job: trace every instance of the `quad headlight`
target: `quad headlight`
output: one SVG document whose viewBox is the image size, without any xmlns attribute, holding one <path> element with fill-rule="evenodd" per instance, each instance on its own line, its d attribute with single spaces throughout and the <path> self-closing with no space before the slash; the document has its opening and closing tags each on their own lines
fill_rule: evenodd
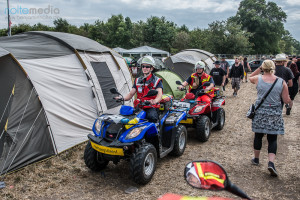
<svg viewBox="0 0 300 200">
<path fill-rule="evenodd" d="M 98 133 L 100 133 L 103 120 L 98 118 L 95 123 L 94 128 L 95 126 L 95 131 Z"/>
<path fill-rule="evenodd" d="M 193 113 L 198 113 L 206 106 L 204 105 L 202 106 L 197 106 L 193 111 Z"/>
<path fill-rule="evenodd" d="M 167 118 L 166 117 L 165 124 L 172 124 L 176 122 L 177 122 L 177 121 L 182 115 L 182 113 L 181 113 L 173 112 L 175 113 L 171 113 Z"/>
<path fill-rule="evenodd" d="M 126 140 L 134 138 L 138 136 L 143 130 L 146 126 L 141 126 L 143 127 L 138 127 L 133 129 L 129 132 L 125 138 Z"/>
</svg>

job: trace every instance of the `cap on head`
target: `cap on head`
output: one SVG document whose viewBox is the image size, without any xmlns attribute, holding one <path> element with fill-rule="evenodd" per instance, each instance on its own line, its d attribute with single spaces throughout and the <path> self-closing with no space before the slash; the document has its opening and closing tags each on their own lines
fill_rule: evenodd
<svg viewBox="0 0 300 200">
<path fill-rule="evenodd" d="M 221 55 L 221 58 L 224 59 L 227 57 L 225 55 Z"/>
<path fill-rule="evenodd" d="M 196 62 L 195 66 L 195 70 L 200 69 L 205 69 L 205 65 L 206 66 L 204 62 L 203 61 L 200 61 Z"/>
<path fill-rule="evenodd" d="M 154 57 L 149 56 L 145 56 L 142 58 L 141 65 L 146 64 L 152 65 L 153 68 L 155 66 L 155 62 L 153 58 Z"/>
<path fill-rule="evenodd" d="M 220 60 L 219 62 L 218 60 L 213 63 L 213 64 L 218 65 L 220 65 Z"/>
</svg>

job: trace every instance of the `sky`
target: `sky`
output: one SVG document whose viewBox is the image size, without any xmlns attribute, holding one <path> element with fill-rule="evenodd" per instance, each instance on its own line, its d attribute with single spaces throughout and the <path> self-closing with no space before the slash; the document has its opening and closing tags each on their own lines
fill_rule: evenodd
<svg viewBox="0 0 300 200">
<path fill-rule="evenodd" d="M 66 19 L 70 24 L 79 26 L 85 23 L 93 24 L 96 20 L 105 21 L 113 15 L 121 14 L 125 17 L 129 17 L 134 23 L 140 20 L 144 21 L 151 16 L 165 17 L 168 21 L 171 21 L 180 26 L 184 24 L 191 30 L 198 28 L 202 29 L 207 28 L 209 24 L 217 20 L 221 21 L 235 15 L 239 6 L 240 0 L 79 0 L 47 0 L 43 1 L 39 0 L 9 0 L 12 25 L 24 23 L 32 25 L 37 23 L 41 23 L 46 25 L 53 26 L 53 21 L 58 18 Z M 289 31 L 296 40 L 300 41 L 300 0 L 272 0 L 279 5 L 288 16 L 285 25 L 285 29 Z M 7 28 L 7 0 L 1 0 L 0 5 L 0 28 Z"/>
</svg>

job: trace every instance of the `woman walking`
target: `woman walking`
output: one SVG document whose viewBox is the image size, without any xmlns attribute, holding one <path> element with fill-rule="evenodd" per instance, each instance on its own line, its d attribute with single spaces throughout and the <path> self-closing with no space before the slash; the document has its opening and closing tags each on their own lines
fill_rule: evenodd
<svg viewBox="0 0 300 200">
<path fill-rule="evenodd" d="M 282 116 L 282 111 L 281 98 L 286 105 L 291 101 L 289 97 L 288 88 L 286 83 L 283 79 L 279 78 L 274 75 L 275 66 L 273 61 L 269 60 L 265 60 L 261 66 L 257 69 L 250 75 L 249 79 L 251 83 L 256 84 L 257 91 L 257 95 L 256 106 L 260 103 L 264 95 L 266 94 L 276 80 L 276 82 L 274 86 L 271 91 L 262 104 L 257 110 L 252 122 L 252 130 L 255 134 L 254 139 L 254 157 L 252 160 L 252 164 L 257 165 L 259 164 L 259 158 L 260 152 L 262 145 L 262 139 L 265 134 L 267 135 L 268 145 L 268 169 L 272 176 L 278 176 L 277 172 L 275 168 L 274 162 L 277 150 L 277 135 L 284 135 L 284 122 Z M 263 75 L 260 74 L 261 70 L 264 72 Z"/>
</svg>

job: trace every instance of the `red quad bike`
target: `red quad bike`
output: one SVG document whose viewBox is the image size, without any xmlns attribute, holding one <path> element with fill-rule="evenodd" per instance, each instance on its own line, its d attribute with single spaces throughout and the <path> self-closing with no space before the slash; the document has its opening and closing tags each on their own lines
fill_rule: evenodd
<svg viewBox="0 0 300 200">
<path fill-rule="evenodd" d="M 195 95 L 192 93 L 187 93 L 183 99 L 174 102 L 173 106 L 177 106 L 189 108 L 187 112 L 187 120 L 183 120 L 179 123 L 185 124 L 187 128 L 188 127 L 192 127 L 196 128 L 196 134 L 199 141 L 204 142 L 208 141 L 212 129 L 218 130 L 222 130 L 224 126 L 225 122 L 225 111 L 222 107 L 222 105 L 225 105 L 225 98 L 219 94 L 219 88 L 213 88 L 214 92 L 214 96 L 211 102 L 211 104 L 204 102 L 200 100 L 200 96 L 205 95 L 209 95 L 204 92 L 204 89 L 201 88 Z M 210 85 L 210 83 L 206 82 L 201 87 Z M 181 85 L 181 81 L 176 81 L 176 85 Z M 187 89 L 182 89 L 185 90 Z"/>
</svg>

